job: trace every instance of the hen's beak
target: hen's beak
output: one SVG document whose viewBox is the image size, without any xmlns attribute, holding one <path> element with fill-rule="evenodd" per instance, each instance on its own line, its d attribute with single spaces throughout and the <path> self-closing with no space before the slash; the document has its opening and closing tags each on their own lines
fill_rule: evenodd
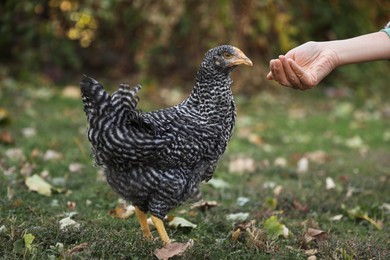
<svg viewBox="0 0 390 260">
<path fill-rule="evenodd" d="M 253 66 L 253 64 L 251 60 L 239 49 L 235 47 L 233 47 L 235 51 L 235 55 L 229 60 L 229 64 L 228 66 L 230 67 L 239 65 L 244 64 L 244 65 Z"/>
</svg>

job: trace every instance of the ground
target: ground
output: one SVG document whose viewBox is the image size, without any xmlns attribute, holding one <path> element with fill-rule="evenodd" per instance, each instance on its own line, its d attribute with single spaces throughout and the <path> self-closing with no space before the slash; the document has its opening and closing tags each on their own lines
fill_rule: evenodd
<svg viewBox="0 0 390 260">
<path fill-rule="evenodd" d="M 323 86 L 307 92 L 296 91 L 275 86 L 275 91 L 264 91 L 250 97 L 237 94 L 238 119 L 233 138 L 215 173 L 216 181 L 202 185 L 203 197 L 206 201 L 216 201 L 219 206 L 201 210 L 192 208 L 188 203 L 171 212 L 172 216 L 181 217 L 195 224 L 195 228 L 168 228 L 169 236 L 179 242 L 193 241 L 193 247 L 184 252 L 183 259 L 304 259 L 316 257 L 322 259 L 385 259 L 390 257 L 390 118 L 390 102 L 382 95 L 372 95 L 363 98 L 359 93 L 345 88 L 327 89 Z M 58 87 L 38 87 L 7 80 L 0 89 L 1 126 L 0 163 L 0 256 L 5 259 L 25 258 L 70 258 L 155 259 L 155 250 L 162 247 L 160 240 L 146 241 L 141 239 L 141 231 L 134 215 L 121 219 L 115 210 L 120 203 L 117 196 L 104 181 L 104 176 L 93 164 L 85 134 L 86 122 L 76 87 L 64 91 Z M 36 174 L 51 185 L 46 196 L 33 191 L 25 183 Z M 149 102 L 146 94 L 140 101 L 144 110 L 158 107 Z M 165 95 L 173 91 L 178 98 L 184 95 L 180 91 L 164 90 Z M 243 219 L 234 218 L 234 213 L 242 213 Z M 159 237 L 154 229 L 154 236 Z"/>
</svg>

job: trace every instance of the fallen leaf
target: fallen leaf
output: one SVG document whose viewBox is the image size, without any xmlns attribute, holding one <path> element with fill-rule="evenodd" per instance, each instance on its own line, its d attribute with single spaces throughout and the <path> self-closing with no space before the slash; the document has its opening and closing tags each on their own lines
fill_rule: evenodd
<svg viewBox="0 0 390 260">
<path fill-rule="evenodd" d="M 31 174 L 34 170 L 35 169 L 35 165 L 32 164 L 28 162 L 25 162 L 20 170 L 20 173 L 24 176 L 26 177 L 31 175 Z"/>
<path fill-rule="evenodd" d="M 279 196 L 281 193 L 283 189 L 284 188 L 280 185 L 278 185 L 274 188 L 273 192 L 275 196 Z"/>
<path fill-rule="evenodd" d="M 26 158 L 22 150 L 23 149 L 17 148 L 13 148 L 6 150 L 5 154 L 9 159 L 21 162 L 26 160 Z"/>
<path fill-rule="evenodd" d="M 6 225 L 2 225 L 1 227 L 0 225 L 0 234 L 5 234 L 5 233 L 7 230 L 5 226 Z"/>
<path fill-rule="evenodd" d="M 262 230 L 253 226 L 251 227 L 246 229 L 245 236 L 246 234 L 245 239 L 247 246 L 259 249 L 264 251 L 265 250 L 267 249 L 268 250 L 270 249 L 269 245 L 273 243 L 267 243 L 267 238 L 265 232 Z"/>
<path fill-rule="evenodd" d="M 247 212 L 240 212 L 238 213 L 233 213 L 226 216 L 226 219 L 229 221 L 237 222 L 238 221 L 244 221 L 249 217 L 249 213 Z"/>
<path fill-rule="evenodd" d="M 285 158 L 279 157 L 274 160 L 274 165 L 275 167 L 279 167 L 283 168 L 287 166 L 287 160 Z"/>
<path fill-rule="evenodd" d="M 337 215 L 336 215 L 330 218 L 331 221 L 340 221 L 343 217 L 343 215 L 341 214 Z"/>
<path fill-rule="evenodd" d="M 333 111 L 333 115 L 337 117 L 343 118 L 344 117 L 350 116 L 353 111 L 354 111 L 354 108 L 352 104 L 348 102 L 341 102 L 336 105 Z"/>
<path fill-rule="evenodd" d="M 83 169 L 84 165 L 80 163 L 71 163 L 69 166 L 69 171 L 73 173 L 79 172 Z"/>
<path fill-rule="evenodd" d="M 303 204 L 300 202 L 296 200 L 294 200 L 293 203 L 294 208 L 299 211 L 303 212 L 307 212 L 305 213 L 309 212 L 309 208 L 307 204 Z"/>
<path fill-rule="evenodd" d="M 120 219 L 124 219 L 128 218 L 135 213 L 135 207 L 132 205 L 127 205 L 127 203 L 119 203 L 115 208 L 108 213 L 112 216 Z"/>
<path fill-rule="evenodd" d="M 237 230 L 233 231 L 232 236 L 232 241 L 235 242 L 237 241 L 240 236 L 241 232 L 241 230 L 239 229 L 235 229 Z"/>
<path fill-rule="evenodd" d="M 251 173 L 255 171 L 256 169 L 256 164 L 253 158 L 249 157 L 240 156 L 230 161 L 229 164 L 229 172 L 238 173 L 242 173 L 247 172 Z"/>
<path fill-rule="evenodd" d="M 62 154 L 56 151 L 52 150 L 47 150 L 43 156 L 43 160 L 45 161 L 58 160 L 62 158 Z"/>
<path fill-rule="evenodd" d="M 276 240 L 281 236 L 287 238 L 289 234 L 289 231 L 287 227 L 279 222 L 277 218 L 277 216 L 271 216 L 263 222 L 263 225 L 268 237 L 269 237 L 270 240 Z"/>
<path fill-rule="evenodd" d="M 67 207 L 70 209 L 74 209 L 76 207 L 76 203 L 72 201 L 67 201 Z"/>
<path fill-rule="evenodd" d="M 304 173 L 308 172 L 309 166 L 309 162 L 308 158 L 304 157 L 302 157 L 297 163 L 297 172 L 300 173 Z"/>
<path fill-rule="evenodd" d="M 318 253 L 318 249 L 308 249 L 310 250 L 305 250 L 305 254 L 309 256 L 313 256 Z"/>
<path fill-rule="evenodd" d="M 61 93 L 63 97 L 71 99 L 80 99 L 80 89 L 77 87 L 72 85 L 68 85 L 70 86 L 66 86 L 63 90 L 62 93 Z"/>
<path fill-rule="evenodd" d="M 306 231 L 308 228 L 319 229 L 320 229 L 319 224 L 312 218 L 308 218 L 308 219 L 302 222 L 301 225 L 303 225 L 303 226 Z"/>
<path fill-rule="evenodd" d="M 80 244 L 75 246 L 67 251 L 67 255 L 71 256 L 72 255 L 75 253 L 80 252 L 87 248 L 89 245 L 89 243 L 82 243 Z"/>
<path fill-rule="evenodd" d="M 26 138 L 30 138 L 36 136 L 36 129 L 31 127 L 26 127 L 28 128 L 23 128 L 22 131 L 22 135 Z"/>
<path fill-rule="evenodd" d="M 38 175 L 34 174 L 33 176 L 29 177 L 26 178 L 25 183 L 29 190 L 30 191 L 34 191 L 38 193 L 39 194 L 46 196 L 51 196 L 53 187 Z"/>
<path fill-rule="evenodd" d="M 384 211 L 385 214 L 390 214 L 390 203 L 383 203 L 380 208 Z"/>
<path fill-rule="evenodd" d="M 296 108 L 290 108 L 288 111 L 288 116 L 291 118 L 296 119 L 300 119 L 305 118 L 307 114 L 307 110 L 302 107 L 298 107 Z"/>
<path fill-rule="evenodd" d="M 250 228 L 253 227 L 256 222 L 256 220 L 248 220 L 250 221 L 245 221 L 239 222 L 234 225 L 234 230 L 237 230 L 238 229 L 242 231 L 245 231 Z"/>
<path fill-rule="evenodd" d="M 171 243 L 163 247 L 164 248 L 156 249 L 154 252 L 155 256 L 160 260 L 166 260 L 170 258 L 175 256 L 179 256 L 183 255 L 184 252 L 192 247 L 194 243 L 193 240 L 190 240 L 186 243 Z"/>
<path fill-rule="evenodd" d="M 58 241 L 55 245 L 55 246 L 50 245 L 50 249 L 54 251 L 55 251 L 60 254 L 63 253 L 64 249 L 64 244 L 59 242 Z"/>
<path fill-rule="evenodd" d="M 271 181 L 267 181 L 263 183 L 263 187 L 266 188 L 270 188 L 271 189 L 275 188 L 276 184 L 275 182 Z"/>
<path fill-rule="evenodd" d="M 206 183 L 210 184 L 213 187 L 219 189 L 225 189 L 230 187 L 230 184 L 223 180 L 221 179 L 213 178 Z"/>
<path fill-rule="evenodd" d="M 25 234 L 24 234 L 23 238 L 24 240 L 25 248 L 30 251 L 32 250 L 32 243 L 35 238 L 35 236 L 31 234 L 27 233 Z"/>
<path fill-rule="evenodd" d="M 196 228 L 197 226 L 198 225 L 194 224 L 183 218 L 174 216 L 175 217 L 168 217 L 168 225 L 169 227 L 178 228 Z"/>
<path fill-rule="evenodd" d="M 191 208 L 194 209 L 198 209 L 202 211 L 206 211 L 214 207 L 217 207 L 218 205 L 217 201 L 206 201 L 202 200 L 197 202 L 193 204 L 192 204 Z"/>
<path fill-rule="evenodd" d="M 10 114 L 7 109 L 0 107 L 0 125 L 3 126 L 9 124 L 11 122 L 11 118 Z"/>
<path fill-rule="evenodd" d="M 335 183 L 331 177 L 327 177 L 326 180 L 326 189 L 328 190 L 336 188 L 336 184 Z"/>
<path fill-rule="evenodd" d="M 360 136 L 355 136 L 346 140 L 346 145 L 351 148 L 360 148 L 364 146 L 364 142 Z"/>
<path fill-rule="evenodd" d="M 383 227 L 383 223 L 379 221 L 376 221 L 369 217 L 367 212 L 363 210 L 358 206 L 352 209 L 348 210 L 347 209 L 348 216 L 352 219 L 359 219 L 364 220 L 375 226 L 378 230 L 381 230 Z"/>
<path fill-rule="evenodd" d="M 12 144 L 14 143 L 14 139 L 11 133 L 7 130 L 3 130 L 1 131 L 0 132 L 0 143 L 6 144 L 10 145 L 8 144 Z"/>
<path fill-rule="evenodd" d="M 68 227 L 72 227 L 76 229 L 78 229 L 80 228 L 80 224 L 73 220 L 72 220 L 70 216 L 64 218 L 59 221 L 60 225 L 60 229 L 64 231 L 66 231 Z"/>
<path fill-rule="evenodd" d="M 316 242 L 327 240 L 328 236 L 328 235 L 325 231 L 311 228 L 308 228 L 304 235 L 304 241 L 305 245 L 309 244 L 312 241 L 318 241 Z"/>
<path fill-rule="evenodd" d="M 390 141 L 390 131 L 385 131 L 383 134 L 383 140 L 387 142 Z"/>
<path fill-rule="evenodd" d="M 237 202 L 236 202 L 238 206 L 243 206 L 249 202 L 250 200 L 250 198 L 244 197 L 238 197 L 237 200 Z"/>
<path fill-rule="evenodd" d="M 317 151 L 316 151 L 305 153 L 305 157 L 309 159 L 309 161 L 316 162 L 314 163 L 322 164 L 326 162 L 330 159 L 327 153 L 323 151 L 319 150 Z"/>
</svg>

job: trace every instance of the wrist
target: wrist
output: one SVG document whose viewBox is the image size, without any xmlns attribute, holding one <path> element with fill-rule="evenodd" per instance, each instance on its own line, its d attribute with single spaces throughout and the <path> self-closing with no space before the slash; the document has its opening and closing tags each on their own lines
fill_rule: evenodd
<svg viewBox="0 0 390 260">
<path fill-rule="evenodd" d="M 358 63 L 377 60 L 381 60 L 390 59 L 390 39 L 385 32 L 377 32 L 375 33 L 367 34 L 353 38 L 342 40 L 330 41 L 328 48 L 334 51 L 336 56 L 338 56 L 338 59 L 336 59 L 336 66 L 339 66 L 354 63 Z"/>
</svg>

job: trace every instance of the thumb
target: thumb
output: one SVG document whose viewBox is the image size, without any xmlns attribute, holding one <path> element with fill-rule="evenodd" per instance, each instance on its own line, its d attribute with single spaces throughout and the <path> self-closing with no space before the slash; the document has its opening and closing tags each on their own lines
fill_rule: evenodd
<svg viewBox="0 0 390 260">
<path fill-rule="evenodd" d="M 269 80 L 273 80 L 274 79 L 272 73 L 273 72 L 269 72 L 266 77 L 268 81 Z"/>
</svg>

